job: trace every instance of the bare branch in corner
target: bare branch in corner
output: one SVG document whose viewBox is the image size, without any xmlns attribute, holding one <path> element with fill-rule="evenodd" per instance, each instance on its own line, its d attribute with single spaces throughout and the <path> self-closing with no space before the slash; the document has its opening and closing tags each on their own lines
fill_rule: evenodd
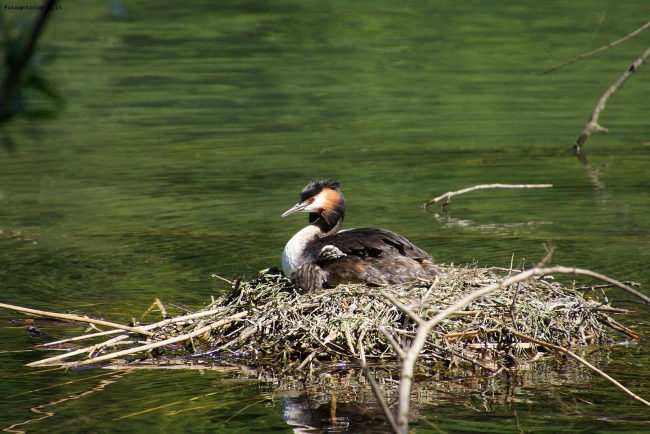
<svg viewBox="0 0 650 434">
<path fill-rule="evenodd" d="M 561 64 L 541 72 L 532 72 L 536 75 L 541 75 L 549 73 L 568 65 L 613 47 L 637 35 L 650 26 L 650 21 L 644 25 L 633 32 L 622 38 L 618 40 L 587 53 L 581 55 Z"/>
<path fill-rule="evenodd" d="M 588 122 L 579 138 L 574 145 L 574 150 L 576 154 L 580 154 L 581 149 L 590 134 L 594 131 L 607 132 L 608 130 L 598 124 L 598 118 L 600 113 L 604 108 L 606 103 L 610 96 L 616 92 L 631 76 L 635 72 L 645 63 L 650 55 L 650 48 L 648 48 L 641 57 L 636 60 L 628 69 L 605 93 L 598 102 L 592 113 Z"/>
<path fill-rule="evenodd" d="M 438 202 L 446 198 L 446 202 L 442 205 L 444 206 L 451 202 L 450 201 L 452 196 L 458 195 L 477 190 L 490 189 L 521 189 L 544 188 L 550 188 L 554 186 L 551 184 L 498 184 L 488 184 L 478 185 L 457 191 L 449 192 L 435 198 L 431 199 L 420 206 L 421 209 L 425 210 L 430 205 Z"/>
</svg>

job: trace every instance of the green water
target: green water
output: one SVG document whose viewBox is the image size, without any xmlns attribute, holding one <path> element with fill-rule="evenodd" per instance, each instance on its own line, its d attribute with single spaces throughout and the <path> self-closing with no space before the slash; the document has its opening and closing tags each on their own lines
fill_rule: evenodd
<svg viewBox="0 0 650 434">
<path fill-rule="evenodd" d="M 331 177 L 341 180 L 348 204 L 347 227 L 378 226 L 401 233 L 445 263 L 509 266 L 512 254 L 532 265 L 545 255 L 544 243 L 557 246 L 551 263 L 592 269 L 617 279 L 640 282 L 648 295 L 650 246 L 650 68 L 642 69 L 609 101 L 599 120 L 611 133 L 591 136 L 584 148 L 591 166 L 599 168 L 598 180 L 590 179 L 570 150 L 599 97 L 648 46 L 649 33 L 547 76 L 531 74 L 616 40 L 646 23 L 650 6 L 642 0 L 621 2 L 412 2 L 132 1 L 125 5 L 129 20 L 115 21 L 107 1 L 61 2 L 63 10 L 53 12 L 40 47 L 53 57 L 43 70 L 65 97 L 67 105 L 56 120 L 41 122 L 16 119 L 0 132 L 15 142 L 15 151 L 0 150 L 0 301 L 48 310 L 80 312 L 117 321 L 139 317 L 157 297 L 167 303 L 196 309 L 228 287 L 211 273 L 234 279 L 280 263 L 283 244 L 306 223 L 303 217 L 280 218 L 309 179 Z M 286 404 L 270 386 L 211 372 L 133 372 L 102 386 L 115 373 L 96 370 L 69 373 L 27 369 L 23 365 L 45 354 L 21 351 L 40 341 L 27 336 L 17 314 L 0 310 L 3 323 L 0 350 L 0 427 L 43 416 L 29 408 L 70 398 L 42 409 L 54 415 L 22 427 L 29 432 L 226 432 L 293 431 L 282 417 Z M 482 405 L 448 396 L 420 410 L 419 432 L 505 432 L 528 432 L 645 432 L 648 428 L 647 410 L 598 377 L 575 382 L 569 374 L 563 389 L 521 388 L 513 402 Z M 639 346 L 615 348 L 601 367 L 648 400 L 650 354 L 644 341 Z M 484 191 L 453 198 L 450 213 L 427 214 L 416 208 L 429 198 L 475 184 L 494 183 L 553 183 L 553 189 Z M 376 432 L 378 422 L 356 415 L 348 432 Z M 639 313 L 623 321 L 647 333 L 647 309 L 633 305 Z M 81 331 L 57 326 L 48 329 L 56 338 Z M 6 19 L 35 14 L 3 11 Z M 611 299 L 629 298 L 612 290 Z M 97 386 L 102 390 L 76 396 Z"/>
</svg>

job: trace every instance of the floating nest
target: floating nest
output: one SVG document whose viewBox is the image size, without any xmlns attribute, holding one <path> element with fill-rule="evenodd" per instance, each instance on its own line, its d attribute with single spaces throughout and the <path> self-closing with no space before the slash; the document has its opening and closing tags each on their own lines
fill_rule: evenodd
<svg viewBox="0 0 650 434">
<path fill-rule="evenodd" d="M 236 287 L 227 295 L 217 300 L 205 309 L 224 309 L 218 318 L 232 316 L 245 309 L 250 314 L 239 323 L 204 336 L 197 351 L 219 357 L 232 357 L 264 365 L 280 363 L 285 366 L 304 368 L 308 362 L 336 362 L 357 360 L 361 344 L 367 359 L 398 359 L 394 349 L 385 336 L 386 331 L 405 348 L 415 335 L 417 325 L 375 288 L 359 285 L 344 285 L 316 294 L 299 294 L 290 280 L 276 272 L 267 271 Z M 432 331 L 420 357 L 420 361 L 454 363 L 465 361 L 479 364 L 505 362 L 511 365 L 521 359 L 538 353 L 538 345 L 517 338 L 504 331 L 510 328 L 540 340 L 565 347 L 612 343 L 614 329 L 630 335 L 629 331 L 614 321 L 609 314 L 625 312 L 605 305 L 597 299 L 585 298 L 580 292 L 553 281 L 549 275 L 526 283 L 519 283 L 487 295 L 473 302 L 441 323 Z M 447 275 L 432 282 L 419 282 L 409 285 L 388 286 L 381 288 L 426 320 L 451 305 L 467 294 L 503 279 L 491 269 L 449 266 L 442 269 Z"/>
<path fill-rule="evenodd" d="M 278 368 L 282 371 L 312 368 L 320 363 L 357 364 L 362 348 L 369 365 L 374 361 L 384 364 L 400 361 L 393 344 L 406 348 L 415 335 L 418 325 L 381 292 L 388 294 L 426 320 L 470 293 L 502 280 L 510 270 L 449 265 L 441 267 L 445 274 L 434 281 L 422 281 L 411 284 L 386 286 L 380 288 L 361 285 L 342 285 L 316 293 L 301 294 L 290 280 L 274 269 L 265 270 L 248 281 L 234 283 L 231 290 L 201 310 L 154 324 L 132 326 L 149 332 L 147 339 L 132 339 L 133 334 L 121 336 L 97 345 L 34 364 L 59 364 L 71 367 L 82 364 L 111 362 L 121 365 L 194 364 L 206 361 L 258 368 Z M 612 343 L 620 333 L 636 339 L 635 333 L 612 319 L 611 315 L 627 313 L 598 300 L 599 291 L 591 291 L 587 297 L 579 288 L 568 288 L 547 275 L 529 279 L 490 293 L 470 303 L 433 328 L 419 357 L 419 364 L 443 363 L 447 366 L 458 366 L 466 363 L 493 372 L 502 367 L 517 367 L 537 358 L 546 349 L 535 340 L 567 348 L 586 345 Z M 75 354 L 86 358 L 77 361 L 71 360 Z"/>
</svg>

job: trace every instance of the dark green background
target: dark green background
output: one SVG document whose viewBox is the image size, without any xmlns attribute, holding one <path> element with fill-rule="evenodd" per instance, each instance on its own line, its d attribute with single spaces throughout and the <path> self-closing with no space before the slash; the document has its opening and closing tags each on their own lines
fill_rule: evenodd
<svg viewBox="0 0 650 434">
<path fill-rule="evenodd" d="M 195 310 L 228 287 L 210 276 L 213 272 L 231 279 L 279 264 L 284 243 L 307 222 L 303 215 L 280 219 L 280 214 L 295 203 L 300 189 L 311 179 L 331 177 L 341 180 L 348 203 L 347 227 L 378 226 L 401 233 L 445 263 L 509 266 L 511 255 L 530 266 L 545 255 L 544 242 L 557 247 L 551 263 L 588 268 L 620 280 L 638 281 L 648 295 L 650 252 L 650 67 L 643 67 L 608 103 L 599 120 L 611 133 L 590 137 L 584 149 L 604 188 L 596 188 L 571 150 L 598 98 L 649 45 L 650 33 L 546 76 L 532 74 L 621 38 L 649 20 L 648 1 L 457 2 L 345 1 L 296 2 L 278 1 L 125 1 L 128 21 L 114 20 L 110 1 L 61 1 L 62 9 L 54 12 L 38 47 L 53 58 L 42 70 L 66 99 L 66 107 L 55 120 L 40 122 L 17 119 L 3 126 L 2 134 L 14 140 L 15 152 L 0 151 L 0 301 L 56 311 L 75 311 L 124 322 L 146 310 L 155 298 Z M 227 432 L 292 431 L 282 419 L 282 402 L 257 382 L 234 383 L 212 372 L 132 372 L 99 392 L 47 408 L 56 415 L 28 425 L 33 432 Z M 443 399 L 419 411 L 445 432 L 516 432 L 513 409 L 523 432 L 643 432 L 645 409 L 599 378 L 575 382 L 569 374 L 564 389 L 538 387 L 521 391 L 520 401 L 481 410 Z M 38 417 L 29 408 L 91 387 L 110 371 L 42 372 L 22 366 L 45 353 L 21 351 L 38 341 L 27 336 L 17 314 L 2 310 L 0 426 Z M 615 350 L 599 366 L 648 399 L 648 351 L 645 343 Z M 493 183 L 553 183 L 554 189 L 483 191 L 454 198 L 450 214 L 431 215 L 416 209 L 423 201 L 451 190 Z M 633 306 L 639 312 L 623 322 L 647 331 L 647 308 Z M 36 17 L 36 13 L 3 11 L 5 20 Z M 55 338 L 82 331 L 54 327 Z M 628 297 L 611 290 L 612 300 Z M 435 429 L 421 423 L 418 433 Z"/>
</svg>

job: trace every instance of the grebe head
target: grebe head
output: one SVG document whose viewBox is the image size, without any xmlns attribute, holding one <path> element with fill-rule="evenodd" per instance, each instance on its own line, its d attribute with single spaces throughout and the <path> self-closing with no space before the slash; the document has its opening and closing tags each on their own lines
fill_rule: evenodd
<svg viewBox="0 0 650 434">
<path fill-rule="evenodd" d="M 345 215 L 345 201 L 343 196 L 339 189 L 340 183 L 334 180 L 321 180 L 311 182 L 301 191 L 298 203 L 281 216 L 284 217 L 299 212 L 310 212 L 309 221 L 322 227 L 324 232 L 329 232 L 337 226 L 337 231 Z"/>
</svg>

